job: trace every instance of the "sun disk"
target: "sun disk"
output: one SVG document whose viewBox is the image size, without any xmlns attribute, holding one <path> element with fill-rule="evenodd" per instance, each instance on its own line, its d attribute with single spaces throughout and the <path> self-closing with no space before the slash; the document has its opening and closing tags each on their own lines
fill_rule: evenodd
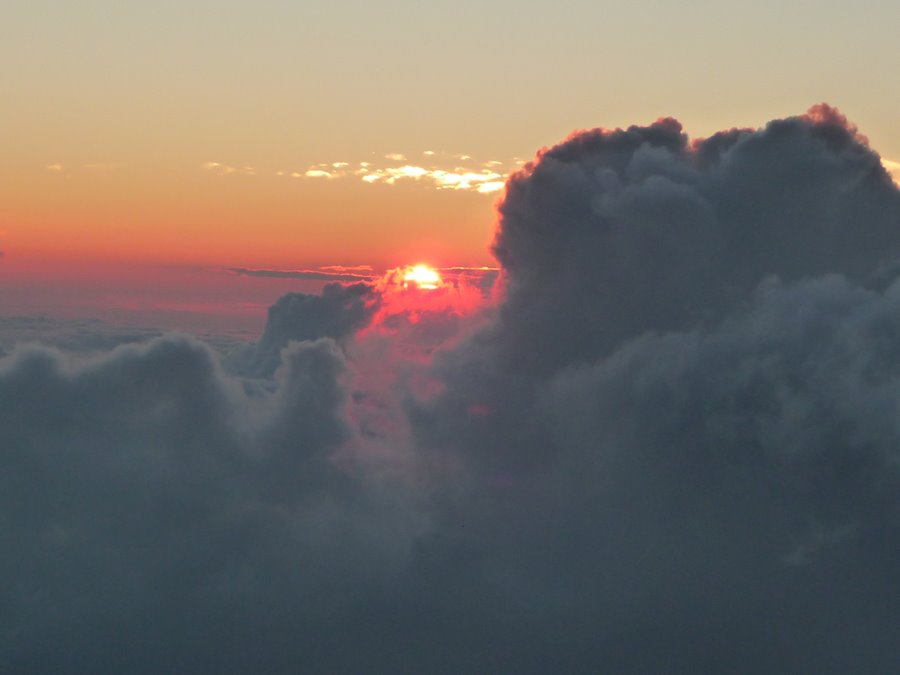
<svg viewBox="0 0 900 675">
<path fill-rule="evenodd" d="M 412 283 L 417 289 L 432 290 L 437 289 L 441 283 L 441 278 L 437 271 L 423 264 L 419 264 L 407 269 L 403 276 L 404 286 L 407 289 Z"/>
</svg>

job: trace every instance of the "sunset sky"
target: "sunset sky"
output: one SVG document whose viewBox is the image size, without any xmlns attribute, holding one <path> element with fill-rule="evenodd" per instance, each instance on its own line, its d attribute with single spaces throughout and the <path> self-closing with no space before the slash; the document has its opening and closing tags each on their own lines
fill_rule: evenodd
<svg viewBox="0 0 900 675">
<path fill-rule="evenodd" d="M 839 106 L 886 159 L 900 158 L 900 89 L 893 85 L 900 62 L 896 39 L 900 8 L 896 3 L 698 3 L 689 7 L 668 2 L 611 3 L 564 0 L 549 8 L 538 3 L 278 2 L 50 2 L 10 0 L 0 8 L 0 79 L 4 102 L 0 117 L 0 246 L 4 277 L 46 276 L 116 263 L 290 268 L 332 264 L 367 264 L 382 268 L 418 260 L 441 264 L 492 264 L 487 248 L 494 230 L 493 202 L 505 174 L 575 128 L 626 126 L 674 115 L 694 138 L 731 126 L 757 127 L 774 117 L 797 114 L 821 100 Z"/>
</svg>

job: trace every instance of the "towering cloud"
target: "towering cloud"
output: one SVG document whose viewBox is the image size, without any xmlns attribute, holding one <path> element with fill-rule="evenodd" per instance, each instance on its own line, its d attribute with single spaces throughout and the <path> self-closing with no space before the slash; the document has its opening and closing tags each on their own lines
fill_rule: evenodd
<svg viewBox="0 0 900 675">
<path fill-rule="evenodd" d="M 900 563 L 900 550 L 892 535 L 900 509 L 896 411 L 900 402 L 897 351 L 900 284 L 895 281 L 900 229 L 900 194 L 864 141 L 836 111 L 820 105 L 805 116 L 773 122 L 760 131 L 729 131 L 691 144 L 673 119 L 627 130 L 582 132 L 546 151 L 509 182 L 494 249 L 505 270 L 507 294 L 494 325 L 435 364 L 448 388 L 440 398 L 412 408 L 421 448 L 454 463 L 454 495 L 443 521 L 467 527 L 457 541 L 484 586 L 499 596 L 482 628 L 497 641 L 510 636 L 500 625 L 535 630 L 530 647 L 516 645 L 517 667 L 588 672 L 839 672 L 848 668 L 887 673 L 897 653 L 890 636 L 900 628 L 900 613 L 881 600 L 896 591 L 892 570 Z"/>
<path fill-rule="evenodd" d="M 664 119 L 648 127 L 580 132 L 563 143 L 540 153 L 537 160 L 509 181 L 494 249 L 509 278 L 509 298 L 504 310 L 506 339 L 517 343 L 512 355 L 523 368 L 539 352 L 543 366 L 555 367 L 571 361 L 604 355 L 624 340 L 650 330 L 678 329 L 718 318 L 743 300 L 766 276 L 773 275 L 787 282 L 834 272 L 860 283 L 900 254 L 897 230 L 900 214 L 897 191 L 876 154 L 863 144 L 855 129 L 831 107 L 816 106 L 806 116 L 774 121 L 761 131 L 733 130 L 691 143 L 676 120 Z"/>
<path fill-rule="evenodd" d="M 483 312 L 481 294 L 450 285 L 421 307 L 388 283 L 327 287 L 322 296 L 287 295 L 273 307 L 261 342 L 223 368 L 210 350 L 194 339 L 170 335 L 87 359 L 36 347 L 23 347 L 0 359 L 0 572 L 0 671 L 63 673 L 112 672 L 515 672 L 893 672 L 897 661 L 900 500 L 900 279 L 900 193 L 863 137 L 834 109 L 819 105 L 805 115 L 691 142 L 674 119 L 625 130 L 580 132 L 539 156 L 507 182 L 495 244 L 504 294 L 495 307 Z"/>
</svg>

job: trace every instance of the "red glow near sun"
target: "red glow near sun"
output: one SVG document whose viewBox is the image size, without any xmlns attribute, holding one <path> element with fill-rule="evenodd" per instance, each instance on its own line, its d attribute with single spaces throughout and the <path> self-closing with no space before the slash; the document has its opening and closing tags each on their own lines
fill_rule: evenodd
<svg viewBox="0 0 900 675">
<path fill-rule="evenodd" d="M 477 313 L 489 300 L 477 284 L 454 268 L 439 270 L 426 264 L 414 264 L 390 269 L 374 283 L 378 307 L 371 323 L 364 332 L 399 333 L 424 321 L 430 331 L 440 333 L 439 325 L 444 324 L 448 327 L 464 317 Z"/>
</svg>

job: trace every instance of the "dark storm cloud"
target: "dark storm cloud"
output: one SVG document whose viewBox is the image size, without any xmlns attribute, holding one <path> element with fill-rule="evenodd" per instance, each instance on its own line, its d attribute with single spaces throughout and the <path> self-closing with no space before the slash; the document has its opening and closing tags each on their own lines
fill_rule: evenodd
<svg viewBox="0 0 900 675">
<path fill-rule="evenodd" d="M 674 119 L 625 130 L 583 132 L 544 152 L 508 184 L 495 245 L 507 295 L 479 321 L 438 321 L 407 308 L 381 319 L 384 331 L 358 333 L 391 298 L 365 285 L 327 287 L 322 296 L 288 295 L 273 306 L 264 337 L 230 370 L 262 380 L 227 374 L 211 350 L 193 339 L 169 336 L 86 361 L 41 348 L 20 348 L 0 361 L 0 573 L 0 668 L 13 672 L 419 673 L 894 672 L 897 660 L 900 499 L 900 194 L 858 132 L 833 109 L 819 106 L 804 115 L 691 143 Z"/>
</svg>

